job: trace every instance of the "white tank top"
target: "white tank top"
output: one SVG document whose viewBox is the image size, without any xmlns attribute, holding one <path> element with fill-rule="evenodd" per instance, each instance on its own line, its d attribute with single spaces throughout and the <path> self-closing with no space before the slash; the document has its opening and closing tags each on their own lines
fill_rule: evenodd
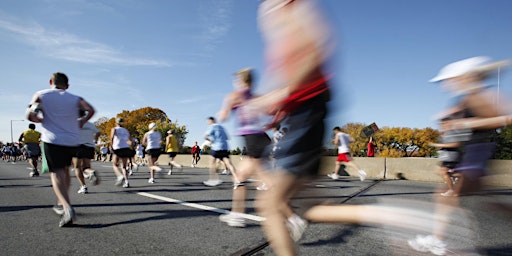
<svg viewBox="0 0 512 256">
<path fill-rule="evenodd" d="M 153 130 L 153 131 L 148 132 L 147 137 L 147 149 L 159 149 L 160 147 L 161 140 L 161 136 L 160 132 L 156 131 Z"/>
<path fill-rule="evenodd" d="M 41 140 L 47 143 L 64 146 L 76 146 L 80 145 L 80 141 L 79 112 L 80 97 L 72 94 L 60 89 L 48 89 L 37 92 L 41 101 L 40 106 L 43 112 L 42 131 Z"/>
<path fill-rule="evenodd" d="M 115 150 L 123 148 L 129 148 L 129 144 L 128 143 L 130 136 L 129 131 L 126 129 L 122 127 L 115 127 L 115 135 L 113 139 L 113 143 L 112 148 Z"/>
</svg>

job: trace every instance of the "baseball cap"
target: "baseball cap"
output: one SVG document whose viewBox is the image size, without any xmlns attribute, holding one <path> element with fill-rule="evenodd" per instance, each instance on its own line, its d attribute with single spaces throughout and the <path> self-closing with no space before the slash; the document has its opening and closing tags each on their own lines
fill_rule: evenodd
<svg viewBox="0 0 512 256">
<path fill-rule="evenodd" d="M 114 121 L 118 124 L 120 124 L 124 123 L 124 119 L 120 117 L 116 118 L 116 121 Z"/>
<path fill-rule="evenodd" d="M 508 61 L 490 62 L 491 58 L 484 56 L 478 56 L 451 63 L 442 68 L 436 76 L 428 82 L 437 82 L 474 72 L 489 72 L 494 70 L 500 67 L 508 64 Z"/>
</svg>

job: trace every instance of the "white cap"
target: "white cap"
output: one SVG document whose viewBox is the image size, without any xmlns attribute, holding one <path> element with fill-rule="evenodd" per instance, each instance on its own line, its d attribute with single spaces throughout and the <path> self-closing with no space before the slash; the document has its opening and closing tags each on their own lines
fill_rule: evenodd
<svg viewBox="0 0 512 256">
<path fill-rule="evenodd" d="M 149 124 L 149 129 L 153 129 L 156 125 L 157 124 L 153 122 Z"/>
<path fill-rule="evenodd" d="M 448 79 L 457 77 L 466 74 L 474 72 L 488 72 L 496 69 L 501 66 L 507 65 L 508 61 L 503 61 L 490 63 L 491 58 L 483 56 L 479 56 L 462 60 L 449 64 L 442 68 L 436 76 L 428 82 L 437 82 Z"/>
</svg>

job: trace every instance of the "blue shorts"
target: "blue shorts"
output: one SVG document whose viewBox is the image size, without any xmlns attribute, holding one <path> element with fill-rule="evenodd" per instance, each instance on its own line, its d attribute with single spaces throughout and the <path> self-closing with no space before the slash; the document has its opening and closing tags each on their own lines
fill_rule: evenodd
<svg viewBox="0 0 512 256">
<path fill-rule="evenodd" d="M 298 177 L 309 177 L 318 175 L 323 149 L 323 142 L 325 129 L 324 120 L 327 114 L 327 103 L 329 99 L 329 92 L 327 91 L 302 104 L 299 108 L 289 114 L 281 123 L 281 127 L 287 127 L 288 131 L 278 143 L 277 147 L 274 153 L 275 163 L 276 168 L 283 169 L 288 173 L 292 174 Z M 273 145 L 268 145 L 267 152 L 272 149 Z"/>
<path fill-rule="evenodd" d="M 469 144 L 463 147 L 464 152 L 461 160 L 457 167 L 452 170 L 455 172 L 461 172 L 467 177 L 475 179 L 486 175 L 486 169 L 488 161 L 492 156 L 497 145 L 493 142 L 484 142 L 480 143 Z"/>
</svg>

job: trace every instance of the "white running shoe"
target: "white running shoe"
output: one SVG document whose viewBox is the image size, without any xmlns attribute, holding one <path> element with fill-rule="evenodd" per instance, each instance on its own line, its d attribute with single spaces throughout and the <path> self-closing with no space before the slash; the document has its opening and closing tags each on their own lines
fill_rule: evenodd
<svg viewBox="0 0 512 256">
<path fill-rule="evenodd" d="M 150 178 L 148 181 L 148 183 L 152 184 L 156 183 L 155 182 L 154 178 Z"/>
<path fill-rule="evenodd" d="M 126 180 L 123 185 L 122 187 L 125 188 L 129 188 L 130 186 L 128 181 Z"/>
<path fill-rule="evenodd" d="M 408 240 L 409 247 L 410 246 L 415 250 L 421 252 L 428 252 L 429 250 L 432 254 L 439 255 L 445 255 L 446 251 L 446 244 L 440 240 L 431 235 L 426 236 L 422 236 L 418 235 L 415 239 Z"/>
<path fill-rule="evenodd" d="M 442 196 L 447 197 L 454 197 L 458 196 L 455 192 L 454 190 L 448 189 L 450 190 L 445 191 L 447 192 L 441 193 Z"/>
<path fill-rule="evenodd" d="M 116 186 L 121 186 L 123 182 L 124 177 L 122 176 L 118 176 L 115 183 Z"/>
<path fill-rule="evenodd" d="M 268 188 L 266 184 L 264 183 L 260 184 L 262 185 L 256 187 L 257 190 L 264 190 L 262 191 L 268 190 Z"/>
<path fill-rule="evenodd" d="M 81 194 L 85 194 L 88 193 L 88 190 L 86 186 L 81 186 L 77 193 Z"/>
<path fill-rule="evenodd" d="M 223 181 L 221 180 L 213 180 L 209 179 L 209 180 L 203 182 L 204 185 L 214 187 L 212 186 L 217 186 L 221 184 L 222 184 Z"/>
<path fill-rule="evenodd" d="M 168 175 L 172 175 L 172 170 L 168 170 L 170 171 L 166 174 Z"/>
<path fill-rule="evenodd" d="M 334 180 L 335 180 L 339 179 L 339 175 L 334 173 L 330 174 L 327 175 L 327 176 Z"/>
<path fill-rule="evenodd" d="M 363 181 L 366 179 L 367 173 L 363 170 L 359 170 L 358 172 L 360 180 Z"/>
<path fill-rule="evenodd" d="M 245 221 L 246 220 L 237 213 L 232 212 L 228 212 L 230 213 L 220 215 L 219 218 L 220 221 L 225 222 L 228 226 L 235 227 L 242 227 L 242 228 L 246 226 Z"/>
<path fill-rule="evenodd" d="M 225 169 L 220 173 L 224 175 L 229 175 L 229 173 L 227 169 Z"/>
<path fill-rule="evenodd" d="M 286 220 L 286 224 L 288 228 L 291 238 L 296 242 L 300 240 L 308 225 L 308 222 L 297 215 L 294 214 L 294 215 Z"/>
</svg>

